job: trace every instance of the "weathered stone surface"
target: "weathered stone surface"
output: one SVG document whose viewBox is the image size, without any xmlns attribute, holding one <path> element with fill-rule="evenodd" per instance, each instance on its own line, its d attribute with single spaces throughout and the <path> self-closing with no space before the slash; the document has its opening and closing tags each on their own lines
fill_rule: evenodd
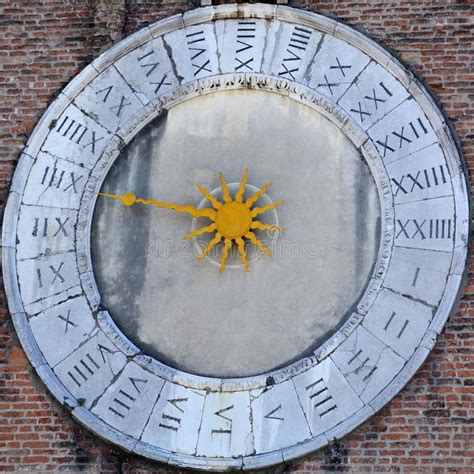
<svg viewBox="0 0 474 474">
<path fill-rule="evenodd" d="M 417 201 L 452 195 L 453 191 L 447 164 L 443 154 L 438 144 L 435 144 L 410 155 L 404 158 L 393 162 L 387 165 L 387 171 L 391 179 L 392 188 L 395 202 L 397 204 Z"/>
<path fill-rule="evenodd" d="M 469 217 L 466 185 L 456 145 L 441 113 L 419 82 L 381 47 L 350 28 L 323 17 L 273 5 L 226 5 L 197 10 L 154 24 L 120 42 L 85 69 L 52 104 L 31 137 L 14 180 L 3 229 L 5 284 L 18 334 L 34 367 L 59 401 L 74 410 L 73 415 L 94 432 L 122 447 L 160 461 L 207 470 L 260 468 L 299 456 L 346 434 L 394 396 L 426 358 L 455 303 L 465 265 Z M 310 123 L 300 110 L 316 111 L 338 127 L 370 165 L 381 198 L 383 243 L 372 281 L 358 307 L 352 293 L 348 312 L 356 308 L 360 315 L 338 329 L 331 343 L 308 355 L 300 346 L 272 344 L 270 332 L 286 334 L 275 315 L 282 306 L 275 298 L 289 295 L 278 289 L 278 263 L 255 274 L 262 283 L 253 299 L 245 285 L 237 285 L 239 298 L 245 294 L 250 303 L 246 308 L 221 295 L 229 307 L 238 307 L 238 325 L 228 323 L 230 338 L 217 337 L 219 324 L 228 309 L 216 311 L 218 318 L 209 325 L 220 346 L 229 351 L 238 328 L 254 328 L 251 310 L 270 296 L 270 324 L 261 326 L 254 354 L 242 345 L 235 345 L 249 359 L 274 347 L 293 347 L 297 356 L 307 355 L 282 369 L 241 380 L 191 375 L 154 360 L 126 341 L 103 307 L 95 283 L 88 244 L 94 194 L 119 149 L 143 126 L 159 115 L 169 129 L 175 105 L 188 99 L 230 87 L 239 99 L 232 112 L 245 110 L 242 89 L 263 90 L 267 96 L 285 96 L 301 105 L 294 139 L 290 140 L 289 113 L 269 131 L 264 130 L 263 107 L 242 121 L 234 114 L 217 117 L 227 133 L 209 137 L 208 151 L 192 142 L 203 118 L 204 107 L 185 117 L 186 126 L 168 155 L 158 154 L 158 171 L 140 170 L 144 174 L 165 176 L 159 188 L 171 200 L 196 203 L 196 193 L 187 190 L 197 181 L 206 185 L 215 183 L 217 167 L 239 177 L 245 165 L 262 181 L 274 177 L 275 189 L 285 190 L 285 205 L 299 204 L 295 211 L 277 215 L 291 239 L 316 235 L 325 272 L 316 279 L 302 260 L 297 264 L 305 278 L 295 279 L 295 264 L 286 268 L 284 284 L 290 283 L 296 316 L 304 313 L 296 289 L 302 286 L 308 299 L 331 273 L 348 267 L 338 253 L 330 254 L 340 234 L 345 240 L 341 248 L 360 258 L 362 243 L 374 249 L 371 239 L 352 232 L 342 212 L 330 212 L 335 201 L 344 194 L 336 186 L 363 182 L 337 158 L 353 149 L 344 145 L 323 149 L 338 133 L 320 137 L 314 145 L 299 132 Z M 308 311 L 327 322 L 332 320 L 318 305 L 347 296 L 339 281 L 338 292 L 322 291 Z M 123 253 L 123 270 L 107 276 L 115 284 L 136 266 L 145 274 L 151 271 L 131 253 Z M 201 316 L 193 318 L 189 338 L 178 338 L 178 347 L 185 351 L 184 339 L 199 350 Z M 181 279 L 195 268 L 176 260 L 179 295 L 196 302 Z M 304 143 L 310 144 L 312 161 L 323 163 L 324 154 L 330 159 L 316 172 L 298 160 Z M 222 275 L 219 281 L 202 277 L 205 298 L 212 300 L 222 292 Z M 359 199 L 368 191 L 352 193 L 350 201 L 364 217 L 375 215 L 370 204 Z M 285 159 L 280 161 L 261 136 L 271 137 L 270 146 L 286 136 Z M 160 264 L 150 275 L 163 277 L 155 289 L 171 284 L 173 274 Z M 186 221 L 178 219 L 153 228 L 174 235 Z M 186 165 L 178 149 L 184 135 L 194 158 Z M 136 235 L 145 234 L 150 244 L 150 228 L 127 222 Z M 302 219 L 301 206 L 317 208 L 317 218 Z M 288 181 L 302 169 L 304 186 L 289 186 Z M 349 270 L 364 281 L 365 275 L 357 259 Z M 72 226 L 77 208 L 81 207 L 75 246 Z M 319 232 L 327 224 L 329 246 L 322 245 Z M 218 146 L 237 137 L 237 141 L 224 153 Z M 129 173 L 125 184 L 140 182 L 139 174 Z M 315 197 L 309 193 L 327 185 L 329 191 Z M 88 305 L 100 311 L 97 326 Z M 177 168 L 180 179 L 173 183 L 169 171 Z M 375 147 L 384 159 L 392 186 L 389 181 Z M 314 339 L 311 325 L 300 333 Z M 293 331 L 297 317 L 285 315 L 293 324 L 286 333 Z M 320 124 L 311 128 L 309 138 L 323 128 Z M 210 160 L 214 153 L 220 159 L 213 165 Z M 346 235 L 356 235 L 352 246 Z M 251 264 L 258 270 L 262 258 Z M 268 117 L 277 118 L 274 106 Z M 246 140 L 255 144 L 246 151 Z M 158 291 L 148 292 L 156 301 Z M 246 368 L 241 356 L 237 366 Z M 173 318 L 179 312 L 170 305 Z M 209 351 L 215 344 L 202 344 Z M 278 183 L 278 173 L 287 181 Z M 290 223 L 292 215 L 301 222 Z M 183 180 L 183 169 L 190 171 Z"/>
<path fill-rule="evenodd" d="M 174 452 L 191 455 L 195 454 L 200 430 L 205 397 L 205 392 L 186 388 L 180 385 L 166 382 L 161 392 L 141 438 L 141 441 Z"/>
<path fill-rule="evenodd" d="M 400 371 L 404 364 L 404 360 L 391 349 L 360 325 L 357 330 L 331 355 L 331 358 L 362 401 L 366 403 L 376 396 L 380 391 L 386 387 L 389 383 Z"/>
<path fill-rule="evenodd" d="M 22 199 L 23 204 L 70 209 L 78 209 L 80 204 L 80 198 L 85 185 L 88 172 L 85 168 L 64 160 L 55 158 L 47 153 L 40 153 L 37 160 L 32 167 L 28 179 Z"/>
<path fill-rule="evenodd" d="M 388 164 L 435 143 L 436 139 L 435 133 L 422 110 L 415 100 L 411 98 L 401 104 L 368 129 L 367 132 L 375 144 L 385 163 Z"/>
<path fill-rule="evenodd" d="M 452 252 L 454 247 L 455 221 L 454 202 L 452 197 L 443 197 L 417 202 L 400 204 L 395 207 L 396 226 L 395 227 L 395 245 L 403 247 Z"/>
<path fill-rule="evenodd" d="M 222 393 L 209 393 L 206 397 L 204 408 L 197 449 L 197 455 L 206 456 L 229 457 L 244 456 L 253 453 L 253 437 L 250 418 L 250 399 L 249 392 Z"/>
<path fill-rule="evenodd" d="M 25 260 L 17 262 L 20 290 L 23 302 L 28 312 L 34 314 L 32 308 L 28 311 L 28 307 L 34 303 L 45 304 L 47 300 L 53 297 L 61 296 L 66 297 L 76 293 L 75 289 L 80 288 L 80 284 L 74 253 L 63 253 L 65 254 L 54 255 Z"/>
<path fill-rule="evenodd" d="M 140 366 L 131 361 L 120 374 L 117 380 L 111 384 L 92 409 L 92 412 L 109 425 L 137 439 L 140 438 L 144 428 L 150 417 L 152 410 L 155 405 L 165 381 L 147 371 L 143 370 Z"/>
<path fill-rule="evenodd" d="M 111 135 L 106 128 L 98 123 L 98 117 L 92 116 L 92 117 L 71 103 L 58 118 L 53 120 L 49 127 L 50 131 L 44 143 L 41 148 L 42 151 L 48 153 L 53 157 L 57 157 L 89 169 L 93 167 L 111 139 Z M 85 100 L 76 99 L 78 105 Z M 87 94 L 88 87 L 83 94 Z M 89 105 L 88 110 L 92 110 Z"/>
<path fill-rule="evenodd" d="M 80 110 L 84 112 L 98 123 L 111 132 L 114 133 L 134 115 L 144 105 L 117 71 L 113 65 L 106 69 L 83 90 L 74 100 L 74 102 Z"/>
<path fill-rule="evenodd" d="M 319 364 L 300 375 L 296 376 L 293 380 L 295 386 L 307 420 L 310 426 L 313 438 L 321 434 L 339 423 L 345 419 L 356 410 L 360 408 L 363 404 L 353 389 L 345 379 L 334 363 L 330 358 L 327 358 Z"/>
<path fill-rule="evenodd" d="M 53 367 L 75 350 L 85 341 L 89 338 L 96 325 L 95 321 L 84 297 L 75 297 L 46 310 L 29 319 L 29 325 L 40 349 L 49 365 Z"/>
<path fill-rule="evenodd" d="M 348 88 L 359 73 L 368 65 L 370 58 L 365 54 L 337 38 L 325 35 L 313 60 L 307 75 L 307 80 L 308 86 L 336 102 Z"/>
<path fill-rule="evenodd" d="M 385 69 L 375 62 L 371 61 L 355 79 L 343 95 L 338 101 L 338 104 L 344 108 L 361 126 L 365 130 L 381 119 L 409 96 L 408 92 L 398 80 Z"/>
<path fill-rule="evenodd" d="M 153 100 L 160 95 L 167 92 L 178 85 L 179 82 L 175 75 L 170 59 L 164 46 L 162 38 L 156 38 L 133 51 L 120 59 L 115 63 L 115 67 L 129 85 L 140 97 L 143 102 L 146 103 Z"/>
<path fill-rule="evenodd" d="M 54 372 L 68 390 L 77 398 L 82 400 L 81 406 L 89 409 L 95 401 L 110 385 L 115 377 L 122 369 L 126 363 L 126 356 L 121 352 L 105 337 L 101 331 L 99 331 L 66 358 L 54 367 Z"/>
<path fill-rule="evenodd" d="M 209 24 L 202 24 L 204 25 L 192 26 L 182 30 L 178 30 L 163 36 L 163 41 L 168 51 L 171 50 L 171 59 L 176 74 L 181 82 L 184 82 L 219 73 L 217 50 L 217 43 L 213 27 Z"/>
<path fill-rule="evenodd" d="M 250 392 L 252 415 L 252 423 L 256 453 L 275 451 L 300 442 L 311 437 L 309 428 L 294 386 L 290 380 L 270 387 L 262 391 Z"/>
<path fill-rule="evenodd" d="M 286 79 L 297 81 L 301 81 L 312 59 L 322 37 L 321 33 L 311 29 L 283 22 L 274 21 L 270 23 L 266 36 L 266 42 L 262 66 L 262 72 Z"/>
<path fill-rule="evenodd" d="M 75 229 L 77 214 L 74 210 L 23 205 L 20 209 L 18 222 L 17 255 L 17 259 L 21 260 L 64 253 L 73 251 L 75 247 Z"/>
<path fill-rule="evenodd" d="M 406 360 L 408 360 L 420 344 L 432 318 L 433 314 L 433 308 L 400 295 L 384 289 L 379 295 L 374 305 L 364 318 L 363 326 L 367 329 L 379 339 L 384 342 L 396 353 Z"/>
<path fill-rule="evenodd" d="M 437 305 L 441 298 L 445 289 L 447 279 L 452 259 L 452 254 L 447 252 L 440 252 L 424 250 L 395 247 L 392 254 L 392 260 L 384 282 L 384 286 L 398 293 L 411 296 L 416 300 L 420 300 L 431 305 Z"/>
<path fill-rule="evenodd" d="M 248 18 L 239 20 L 220 20 L 216 21 L 215 26 L 217 41 L 217 47 L 219 59 L 219 68 L 222 73 L 230 73 L 237 72 L 241 73 L 254 72 L 260 72 L 267 31 L 266 21 Z"/>
</svg>

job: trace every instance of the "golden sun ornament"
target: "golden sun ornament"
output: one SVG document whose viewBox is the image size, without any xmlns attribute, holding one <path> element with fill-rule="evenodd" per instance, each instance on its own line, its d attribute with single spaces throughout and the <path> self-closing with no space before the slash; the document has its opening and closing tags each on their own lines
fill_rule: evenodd
<svg viewBox="0 0 474 474">
<path fill-rule="evenodd" d="M 206 189 L 199 185 L 195 186 L 211 204 L 212 208 L 197 209 L 194 205 L 182 205 L 149 199 L 138 198 L 132 193 L 120 195 L 97 193 L 102 196 L 119 200 L 126 206 L 131 206 L 137 203 L 171 209 L 177 212 L 187 213 L 196 218 L 203 217 L 212 220 L 211 224 L 183 236 L 188 239 L 208 233 L 216 233 L 201 253 L 197 260 L 202 260 L 219 242 L 224 241 L 224 245 L 220 261 L 221 273 L 225 270 L 226 262 L 233 243 L 235 243 L 246 270 L 249 271 L 249 264 L 245 247 L 245 239 L 254 244 L 259 250 L 271 257 L 271 251 L 258 239 L 253 230 L 259 230 L 282 231 L 280 226 L 265 224 L 254 218 L 284 203 L 280 201 L 261 207 L 253 207 L 260 197 L 265 194 L 272 183 L 265 183 L 260 190 L 244 201 L 243 197 L 248 180 L 248 169 L 245 169 L 239 188 L 233 200 L 230 193 L 226 182 L 221 172 L 219 178 L 223 194 L 223 202 L 219 201 Z"/>
</svg>

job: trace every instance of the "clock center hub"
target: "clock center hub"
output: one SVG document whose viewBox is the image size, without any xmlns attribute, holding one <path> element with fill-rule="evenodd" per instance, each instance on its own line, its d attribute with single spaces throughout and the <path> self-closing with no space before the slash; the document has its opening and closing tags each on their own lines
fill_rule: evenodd
<svg viewBox="0 0 474 474">
<path fill-rule="evenodd" d="M 224 237 L 231 238 L 236 238 L 241 237 L 249 231 L 252 220 L 251 211 L 242 203 L 233 201 L 222 205 L 217 212 L 216 219 L 216 228 Z"/>
</svg>

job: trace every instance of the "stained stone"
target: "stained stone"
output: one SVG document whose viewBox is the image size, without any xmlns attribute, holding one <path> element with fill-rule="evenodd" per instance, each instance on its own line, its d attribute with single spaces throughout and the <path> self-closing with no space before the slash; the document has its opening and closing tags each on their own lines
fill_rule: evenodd
<svg viewBox="0 0 474 474">
<path fill-rule="evenodd" d="M 92 410 L 100 418 L 111 426 L 135 438 L 139 438 L 145 426 L 149 419 L 150 415 L 165 382 L 164 380 L 144 370 L 134 362 L 130 362 L 124 369 L 117 380 L 109 386 Z"/>
<path fill-rule="evenodd" d="M 142 108 L 143 104 L 115 68 L 111 66 L 104 71 L 96 78 L 76 97 L 74 101 L 78 108 L 94 118 L 95 121 L 113 133 L 129 120 L 136 112 Z"/>
<path fill-rule="evenodd" d="M 21 260 L 33 258 L 55 254 L 59 254 L 73 251 L 75 247 L 75 228 L 77 215 L 75 211 L 67 209 L 51 208 L 39 206 L 33 206 L 23 205 L 20 210 L 18 225 L 17 258 Z"/>
<path fill-rule="evenodd" d="M 394 247 L 392 257 L 392 262 L 384 282 L 384 286 L 404 295 L 408 295 L 414 298 L 432 305 L 438 304 L 444 292 L 447 278 L 452 259 L 452 253 L 439 252 L 424 250 Z"/>
<path fill-rule="evenodd" d="M 332 359 L 343 375 L 363 402 L 367 403 L 383 389 L 387 386 L 390 381 L 400 372 L 404 364 L 404 360 L 399 356 L 383 342 L 360 325 L 356 330 L 331 356 Z"/>
<path fill-rule="evenodd" d="M 92 331 L 96 326 L 93 316 L 86 302 L 85 298 L 80 297 L 70 299 L 32 317 L 29 321 L 31 329 L 40 349 L 50 366 L 54 366 L 71 353 L 90 337 Z M 57 341 L 61 341 L 60 345 Z"/>
<path fill-rule="evenodd" d="M 433 308 L 390 291 L 385 290 L 380 293 L 374 305 L 365 317 L 362 325 L 369 330 L 398 354 L 406 360 L 408 360 L 420 344 L 432 318 L 433 314 Z"/>
<path fill-rule="evenodd" d="M 351 386 L 345 379 L 334 363 L 330 358 L 327 358 L 319 364 L 300 375 L 294 377 L 293 381 L 301 403 L 312 432 L 313 437 L 321 434 L 339 423 L 363 405 L 361 401 Z"/>
<path fill-rule="evenodd" d="M 367 55 L 337 38 L 326 35 L 321 42 L 308 72 L 308 85 L 333 101 L 336 102 L 348 88 L 356 77 L 368 64 L 370 59 Z"/>
<path fill-rule="evenodd" d="M 71 162 L 77 165 L 90 169 L 95 165 L 98 159 L 106 147 L 112 136 L 105 126 L 101 126 L 99 117 L 95 115 L 95 121 L 93 118 L 73 104 L 70 104 L 64 111 L 50 126 L 50 131 L 41 149 L 44 152 Z"/>
<path fill-rule="evenodd" d="M 82 400 L 81 405 L 89 409 L 98 397 L 108 388 L 115 377 L 122 369 L 126 363 L 126 356 L 115 347 L 107 337 L 100 331 L 99 331 L 66 358 L 54 367 L 54 372 L 58 376 L 69 391 L 77 398 Z"/>
<path fill-rule="evenodd" d="M 253 452 L 253 438 L 250 419 L 250 397 L 248 392 L 235 392 L 233 393 L 209 393 L 206 397 L 204 408 L 197 449 L 197 455 L 204 456 L 220 456 L 229 457 L 244 456 Z"/>
<path fill-rule="evenodd" d="M 139 93 L 142 101 L 147 102 L 177 86 L 179 82 L 174 73 L 172 65 L 161 38 L 156 38 L 118 60 L 114 65 L 124 79 L 129 85 L 131 89 Z"/>
<path fill-rule="evenodd" d="M 186 388 L 180 385 L 166 382 L 160 394 L 157 402 L 142 434 L 141 441 L 153 445 L 157 445 L 169 451 L 185 454 L 195 454 L 199 435 L 205 396 L 205 392 Z"/>
<path fill-rule="evenodd" d="M 254 436 L 256 453 L 268 452 L 277 450 L 289 445 L 296 444 L 311 437 L 311 434 L 294 386 L 291 380 L 268 388 L 260 393 L 250 393 L 252 413 L 252 424 Z"/>
<path fill-rule="evenodd" d="M 338 104 L 351 114 L 354 119 L 360 124 L 363 129 L 366 129 L 381 119 L 409 96 L 408 92 L 398 80 L 382 67 L 376 63 L 372 61 L 361 73 L 356 76 L 355 80 L 339 100 Z"/>
<path fill-rule="evenodd" d="M 425 115 L 418 104 L 413 99 L 409 99 L 401 104 L 368 129 L 367 132 L 374 142 L 385 163 L 387 164 L 395 161 L 430 145 L 436 142 L 436 136 Z"/>
<path fill-rule="evenodd" d="M 89 174 L 87 169 L 65 160 L 59 159 L 43 152 L 38 155 L 38 159 L 32 167 L 29 175 L 27 184 L 23 193 L 22 202 L 29 205 L 38 205 L 48 207 L 70 209 L 79 209 L 80 199 L 86 182 L 86 178 Z"/>
</svg>

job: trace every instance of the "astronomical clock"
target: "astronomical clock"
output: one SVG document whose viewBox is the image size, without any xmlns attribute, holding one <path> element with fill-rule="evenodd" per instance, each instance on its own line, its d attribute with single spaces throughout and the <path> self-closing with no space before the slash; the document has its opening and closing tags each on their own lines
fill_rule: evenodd
<svg viewBox="0 0 474 474">
<path fill-rule="evenodd" d="M 53 396 L 88 430 L 125 450 L 157 461 L 204 470 L 253 469 L 285 462 L 322 447 L 349 433 L 389 402 L 410 379 L 428 355 L 454 307 L 462 285 L 468 237 L 468 194 L 460 155 L 448 123 L 421 81 L 385 49 L 359 32 L 324 16 L 272 4 L 231 4 L 197 9 L 153 23 L 111 47 L 76 76 L 50 105 L 26 144 L 12 183 L 3 226 L 3 269 L 10 311 L 20 339 L 31 363 Z"/>
</svg>

